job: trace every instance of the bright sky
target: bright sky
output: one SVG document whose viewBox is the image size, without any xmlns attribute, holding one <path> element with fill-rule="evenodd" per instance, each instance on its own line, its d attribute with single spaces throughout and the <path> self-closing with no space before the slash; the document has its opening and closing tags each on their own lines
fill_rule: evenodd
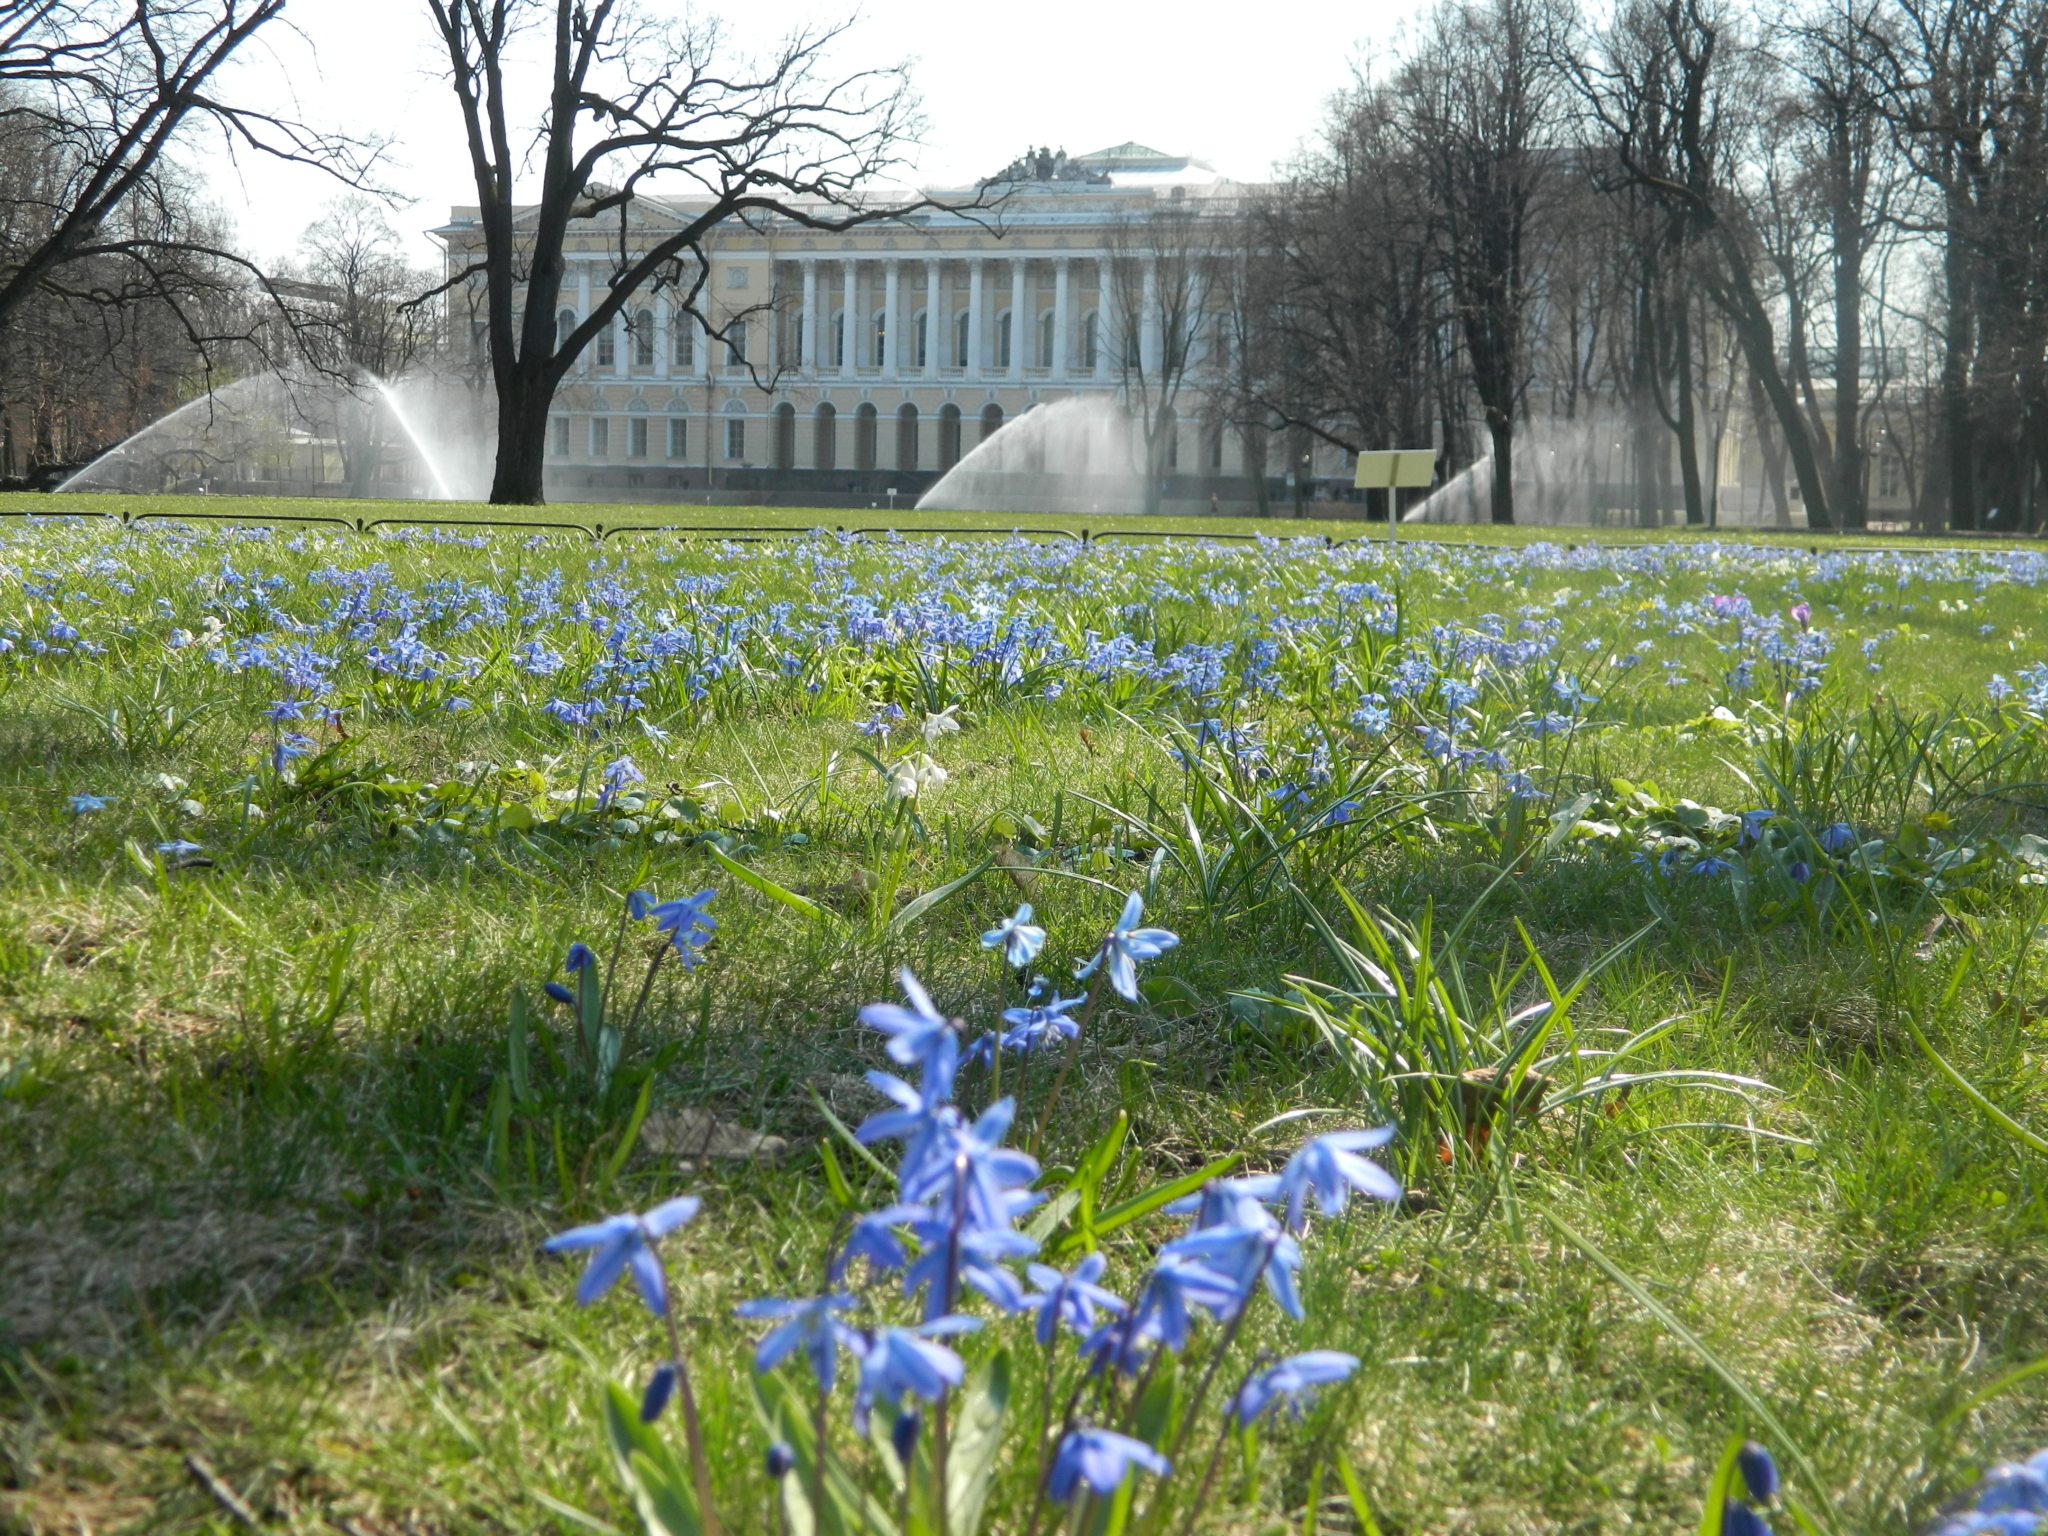
<svg viewBox="0 0 2048 1536">
<path fill-rule="evenodd" d="M 1132 139 L 1170 153 L 1191 153 L 1242 179 L 1262 178 L 1314 130 L 1326 99 L 1349 79 L 1353 61 L 1381 49 L 1415 6 L 1391 0 L 1275 0 L 1254 9 L 1133 3 L 1129 0 L 869 0 L 839 57 L 848 70 L 909 57 L 930 126 L 908 182 L 958 185 L 995 171 L 1027 146 L 1043 143 L 1081 153 Z M 392 215 L 418 260 L 431 260 L 436 247 L 419 232 L 443 221 L 450 205 L 475 203 L 453 94 L 437 71 L 424 0 L 294 0 L 285 14 L 300 35 L 279 34 L 243 63 L 236 81 L 237 99 L 274 101 L 314 124 L 394 136 L 383 180 L 413 202 Z M 320 174 L 243 155 L 233 164 L 209 148 L 199 164 L 251 253 L 268 262 L 288 253 L 337 188 Z M 794 13 L 774 6 L 711 2 L 699 9 L 770 17 L 778 33 Z M 680 0 L 640 0 L 649 11 L 681 10 Z"/>
</svg>

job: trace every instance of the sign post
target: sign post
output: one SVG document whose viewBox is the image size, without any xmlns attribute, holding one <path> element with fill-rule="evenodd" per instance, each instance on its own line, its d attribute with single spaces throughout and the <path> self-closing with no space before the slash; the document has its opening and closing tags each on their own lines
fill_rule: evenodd
<svg viewBox="0 0 2048 1536">
<path fill-rule="evenodd" d="M 1354 487 L 1363 490 L 1386 490 L 1390 541 L 1398 542 L 1399 512 L 1396 493 L 1399 488 L 1427 488 L 1433 481 L 1435 469 L 1435 452 L 1429 449 L 1364 451 L 1358 455 Z"/>
</svg>

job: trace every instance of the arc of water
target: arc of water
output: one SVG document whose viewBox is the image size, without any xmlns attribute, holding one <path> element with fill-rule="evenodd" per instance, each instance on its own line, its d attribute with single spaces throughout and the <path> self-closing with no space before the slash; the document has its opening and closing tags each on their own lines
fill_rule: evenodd
<svg viewBox="0 0 2048 1536">
<path fill-rule="evenodd" d="M 419 455 L 433 481 L 437 491 L 437 499 L 448 501 L 455 500 L 436 458 L 404 409 L 394 389 L 382 378 L 366 371 L 364 376 L 378 393 L 400 428 Z"/>
</svg>

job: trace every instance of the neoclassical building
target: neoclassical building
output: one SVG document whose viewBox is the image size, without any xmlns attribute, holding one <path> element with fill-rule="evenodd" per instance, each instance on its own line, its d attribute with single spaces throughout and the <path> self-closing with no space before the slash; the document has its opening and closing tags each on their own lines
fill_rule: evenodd
<svg viewBox="0 0 2048 1536">
<path fill-rule="evenodd" d="M 1228 218 L 1242 190 L 1202 161 L 1126 143 L 1085 156 L 1030 152 L 999 176 L 1000 208 L 975 214 L 928 211 L 842 235 L 821 235 L 791 223 L 731 224 L 716 237 L 701 303 L 725 337 L 721 342 L 661 295 L 651 295 L 584 353 L 578 371 L 557 396 L 548 445 L 549 495 L 562 499 L 699 495 L 822 504 L 908 503 L 979 443 L 1032 408 L 1082 394 L 1114 401 L 1131 388 L 1119 343 L 1136 346 L 1144 378 L 1157 380 L 1163 347 L 1156 258 L 1146 252 L 1144 229 L 1166 207 L 1180 230 L 1192 219 Z M 1240 447 L 1206 410 L 1220 353 L 1198 323 L 1163 461 L 1171 500 L 1243 499 Z M 560 326 L 577 324 L 608 267 L 604 234 L 596 229 L 572 246 Z M 456 264 L 477 234 L 474 209 L 459 209 L 438 234 Z M 689 201 L 647 199 L 635 219 L 648 230 L 687 215 Z M 971 190 L 930 194 L 953 203 L 971 199 Z"/>
</svg>

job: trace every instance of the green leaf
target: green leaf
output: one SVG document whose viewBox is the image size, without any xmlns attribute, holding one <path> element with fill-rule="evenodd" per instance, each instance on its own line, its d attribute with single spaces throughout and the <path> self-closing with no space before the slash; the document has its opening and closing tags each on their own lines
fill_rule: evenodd
<svg viewBox="0 0 2048 1536">
<path fill-rule="evenodd" d="M 862 1209 L 863 1204 L 851 1189 L 829 1140 L 821 1138 L 817 1146 L 828 1190 L 835 1203 L 842 1211 L 853 1212 Z"/>
<path fill-rule="evenodd" d="M 623 1168 L 635 1147 L 649 1110 L 654 1086 L 654 1077 L 651 1072 L 643 1081 L 632 1112 L 618 1144 L 605 1165 L 603 1187 L 609 1189 Z"/>
<path fill-rule="evenodd" d="M 596 965 L 588 964 L 579 972 L 577 980 L 577 1010 L 580 1033 L 587 1061 L 594 1067 L 599 1059 L 599 1048 L 604 1012 L 603 986 Z"/>
<path fill-rule="evenodd" d="M 810 900 L 789 890 L 735 860 L 708 840 L 703 845 L 717 863 L 730 874 L 761 894 L 813 921 L 824 921 L 828 919 L 826 911 Z"/>
<path fill-rule="evenodd" d="M 1698 1536 L 1722 1536 L 1725 1505 L 1732 1491 L 1739 1464 L 1739 1455 L 1743 1442 L 1741 1435 L 1729 1439 L 1707 1491 Z"/>
<path fill-rule="evenodd" d="M 1208 1181 L 1227 1175 L 1242 1163 L 1244 1153 L 1234 1152 L 1212 1162 L 1201 1169 L 1119 1203 L 1101 1214 L 1094 1223 L 1091 1236 L 1098 1239 L 1154 1212 L 1176 1200 L 1198 1192 Z M 1070 1231 L 1057 1240 L 1051 1250 L 1055 1257 L 1065 1257 L 1084 1250 L 1086 1241 L 1081 1233 Z"/>
<path fill-rule="evenodd" d="M 529 1043 L 529 1004 L 522 988 L 514 988 L 508 1032 L 508 1070 L 512 1096 L 520 1105 L 530 1104 L 533 1099 L 530 1080 Z"/>
<path fill-rule="evenodd" d="M 1335 1464 L 1354 1518 L 1358 1526 L 1360 1536 L 1384 1536 L 1382 1529 L 1374 1517 L 1368 1500 L 1358 1477 L 1348 1462 L 1340 1459 Z"/>
<path fill-rule="evenodd" d="M 918 897 L 891 918 L 883 931 L 886 938 L 898 937 L 920 918 L 943 901 L 978 880 L 994 866 L 995 860 L 991 857 L 960 877 Z"/>
<path fill-rule="evenodd" d="M 493 1086 L 489 1110 L 489 1135 L 487 1162 L 491 1179 L 502 1183 L 508 1178 L 510 1170 L 510 1126 L 512 1102 L 511 1086 L 508 1078 L 499 1078 Z"/>
<path fill-rule="evenodd" d="M 948 1455 L 947 1480 L 947 1513 L 951 1536 L 974 1536 L 979 1528 L 1003 1442 L 1002 1430 L 1010 1392 L 1010 1355 L 1003 1348 L 970 1376 L 959 1397 Z"/>
<path fill-rule="evenodd" d="M 687 1472 L 669 1445 L 640 1420 L 638 1403 L 616 1382 L 607 1382 L 603 1407 L 607 1440 L 616 1467 L 648 1536 L 701 1536 L 702 1528 Z"/>
</svg>

